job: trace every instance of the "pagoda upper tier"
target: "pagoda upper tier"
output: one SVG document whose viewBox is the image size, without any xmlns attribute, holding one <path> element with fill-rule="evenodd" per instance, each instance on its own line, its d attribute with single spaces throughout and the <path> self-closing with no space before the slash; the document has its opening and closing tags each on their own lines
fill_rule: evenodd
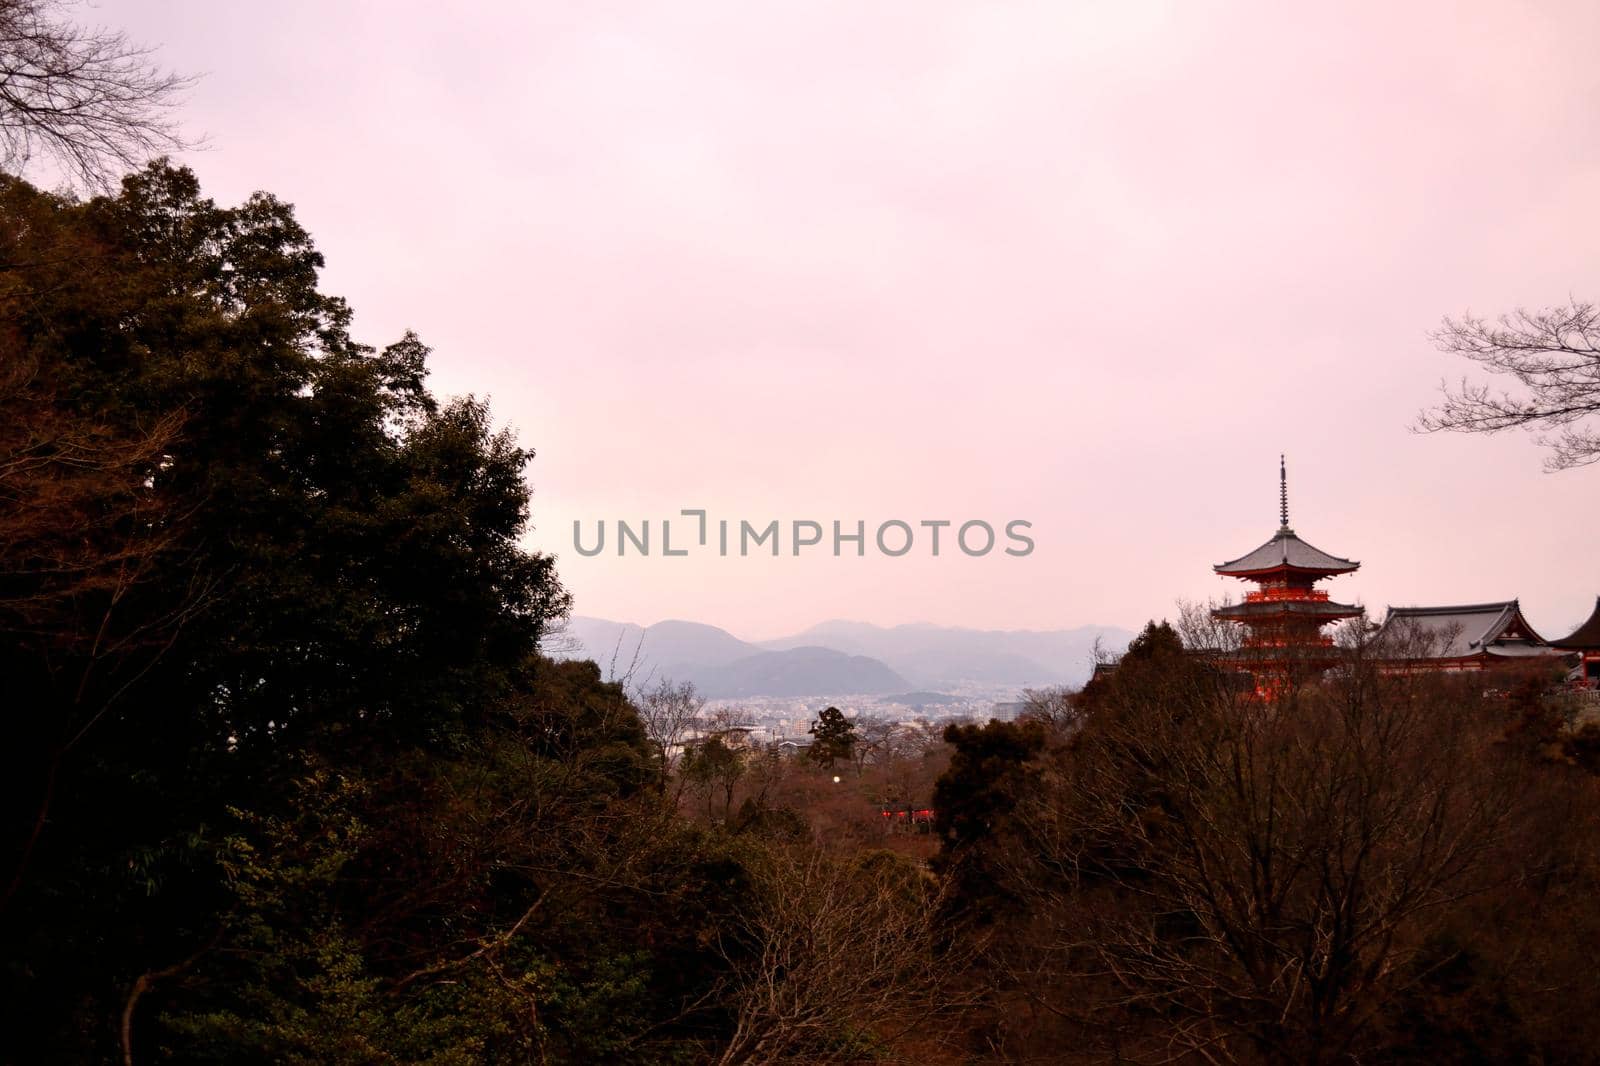
<svg viewBox="0 0 1600 1066">
<path fill-rule="evenodd" d="M 1359 562 L 1331 555 L 1306 542 L 1285 524 L 1279 528 L 1271 539 L 1247 554 L 1214 567 L 1218 574 L 1246 579 L 1254 579 L 1294 573 L 1314 579 L 1351 572 L 1359 568 Z"/>
<path fill-rule="evenodd" d="M 1286 462 L 1280 455 L 1280 526 L 1271 539 L 1249 553 L 1214 567 L 1216 574 L 1259 582 L 1265 589 L 1290 588 L 1308 589 L 1316 580 L 1353 571 L 1360 567 L 1358 562 L 1327 553 L 1301 539 L 1289 525 Z"/>
</svg>

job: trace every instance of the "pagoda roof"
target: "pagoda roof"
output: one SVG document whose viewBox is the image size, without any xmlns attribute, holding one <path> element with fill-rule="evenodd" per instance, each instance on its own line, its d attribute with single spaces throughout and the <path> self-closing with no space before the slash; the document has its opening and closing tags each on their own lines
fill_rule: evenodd
<svg viewBox="0 0 1600 1066">
<path fill-rule="evenodd" d="M 1430 607 L 1390 607 L 1375 641 L 1380 646 L 1397 644 L 1410 632 L 1424 637 L 1430 642 L 1419 658 L 1459 658 L 1485 654 L 1510 657 L 1555 654 L 1546 641 L 1535 632 L 1522 614 L 1518 600 Z"/>
<path fill-rule="evenodd" d="M 1359 562 L 1331 555 L 1301 539 L 1292 529 L 1282 525 L 1271 539 L 1247 554 L 1215 566 L 1214 571 L 1222 575 L 1242 577 L 1282 569 L 1291 569 L 1328 575 L 1354 571 L 1360 566 Z"/>
<path fill-rule="evenodd" d="M 1292 615 L 1313 618 L 1335 619 L 1359 616 L 1363 613 L 1360 607 L 1320 599 L 1250 601 L 1214 608 L 1211 613 L 1215 617 L 1227 619 L 1271 618 L 1286 615 Z"/>
<path fill-rule="evenodd" d="M 1595 608 L 1588 619 L 1566 637 L 1548 642 L 1554 647 L 1572 650 L 1600 650 L 1600 597 L 1597 597 Z"/>
</svg>

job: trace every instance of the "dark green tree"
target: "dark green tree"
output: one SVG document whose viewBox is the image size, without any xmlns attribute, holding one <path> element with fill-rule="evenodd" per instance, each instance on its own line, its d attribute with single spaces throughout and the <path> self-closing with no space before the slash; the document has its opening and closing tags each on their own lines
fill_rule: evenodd
<svg viewBox="0 0 1600 1066">
<path fill-rule="evenodd" d="M 216 834 L 232 809 L 274 817 L 296 801 L 288 786 L 313 760 L 352 775 L 409 751 L 455 752 L 506 715 L 507 700 L 525 686 L 542 627 L 568 603 L 549 560 L 519 546 L 528 519 L 527 451 L 493 427 L 480 401 L 437 402 L 424 387 L 426 348 L 412 335 L 380 351 L 351 339 L 346 304 L 317 290 L 321 257 L 287 205 L 263 193 L 232 209 L 203 198 L 191 172 L 159 164 L 128 178 L 117 195 L 81 202 L 0 180 L 0 336 L 7 376 L 6 408 L 26 414 L 27 433 L 6 435 L 0 466 L 33 524 L 9 543 L 0 576 L 0 658 L 9 709 L 0 756 L 7 798 L 3 911 L 5 1020 L 11 1032 L 38 1033 L 65 1056 L 101 1057 L 134 987 L 150 1002 L 189 960 L 226 936 L 234 903 Z M 99 445 L 106 491 L 81 484 L 79 454 Z M 118 566 L 118 553 L 143 543 L 136 566 Z M 135 1043 L 152 1012 L 141 1009 L 132 1026 Z M 85 579 L 65 586 L 63 560 Z"/>
<path fill-rule="evenodd" d="M 1036 721 L 1003 722 L 994 720 L 984 725 L 950 725 L 943 737 L 954 749 L 949 768 L 936 782 L 934 798 L 936 828 L 949 850 L 958 850 L 991 834 L 1000 819 L 1014 808 L 1027 784 L 1027 764 L 1043 750 L 1048 735 L 1043 724 Z"/>
<path fill-rule="evenodd" d="M 809 760 L 831 769 L 836 761 L 849 761 L 856 741 L 854 723 L 847 719 L 837 707 L 830 706 L 824 709 L 808 731 L 814 738 L 808 753 Z"/>
<path fill-rule="evenodd" d="M 943 737 L 954 749 L 948 769 L 937 780 L 934 793 L 935 829 L 941 839 L 941 850 L 935 864 L 951 878 L 953 906 L 986 916 L 1004 895 L 994 868 L 1013 837 L 1008 819 L 1036 776 L 1049 733 L 1046 724 L 1036 719 L 1013 722 L 992 721 L 984 725 L 950 725 Z"/>
</svg>

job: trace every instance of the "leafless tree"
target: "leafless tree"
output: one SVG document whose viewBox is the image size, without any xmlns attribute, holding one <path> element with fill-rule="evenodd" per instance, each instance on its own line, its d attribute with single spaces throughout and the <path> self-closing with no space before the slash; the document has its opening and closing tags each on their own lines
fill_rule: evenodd
<svg viewBox="0 0 1600 1066">
<path fill-rule="evenodd" d="M 192 147 L 168 115 L 193 80 L 161 69 L 152 62 L 152 50 L 134 43 L 122 31 L 78 26 L 68 16 L 64 0 L 0 0 L 0 166 L 18 174 L 41 155 L 60 165 L 70 179 L 90 188 L 105 188 L 121 169 L 131 169 L 162 153 Z"/>
<path fill-rule="evenodd" d="M 852 860 L 833 858 L 812 847 L 776 848 L 757 862 L 754 900 L 722 947 L 734 974 L 727 996 L 735 1021 L 735 1030 L 716 1061 L 720 1064 L 798 1062 L 817 1063 L 861 1061 L 872 1051 L 901 1044 L 915 1032 L 924 1040 L 933 1040 L 939 1018 L 952 1014 L 961 1005 L 950 991 L 951 979 L 963 969 L 962 959 L 940 951 L 938 886 L 913 865 L 883 853 Z"/>
<path fill-rule="evenodd" d="M 1179 617 L 1174 627 L 1185 647 L 1202 656 L 1223 657 L 1238 652 L 1241 646 L 1244 627 L 1237 623 L 1216 617 L 1213 610 L 1232 601 L 1200 603 L 1181 599 L 1178 603 Z"/>
<path fill-rule="evenodd" d="M 686 784 L 703 796 L 708 820 L 712 817 L 712 796 L 719 791 L 722 795 L 724 820 L 731 817 L 736 790 L 755 764 L 762 762 L 766 756 L 753 748 L 749 737 L 755 721 L 745 708 L 723 705 L 693 718 L 686 725 L 677 779 L 679 790 Z M 698 700 L 702 709 L 705 700 Z"/>
<path fill-rule="evenodd" d="M 1075 691 L 1065 686 L 1053 686 L 1041 689 L 1025 689 L 1022 694 L 1022 716 L 1043 722 L 1056 734 L 1065 736 L 1075 731 L 1081 721 L 1081 713 L 1074 703 Z"/>
<path fill-rule="evenodd" d="M 583 658 L 585 649 L 583 643 L 572 630 L 571 617 L 560 617 L 548 621 L 541 631 L 539 641 L 539 651 L 547 657 L 557 659 Z"/>
<path fill-rule="evenodd" d="M 893 755 L 895 736 L 899 731 L 898 724 L 886 718 L 873 715 L 861 715 L 854 719 L 854 742 L 851 749 L 850 759 L 859 777 L 868 764 L 884 762 Z"/>
<path fill-rule="evenodd" d="M 729 705 L 714 707 L 709 714 L 702 714 L 699 720 L 702 728 L 706 733 L 723 735 L 736 745 L 746 745 L 746 735 L 755 725 L 755 719 L 751 712 L 745 707 Z"/>
<path fill-rule="evenodd" d="M 1351 1062 L 1371 1036 L 1385 1003 L 1417 976 L 1410 962 L 1443 913 L 1481 892 L 1539 873 L 1497 861 L 1517 834 L 1528 789 L 1526 768 L 1493 750 L 1501 723 L 1456 700 L 1461 692 L 1433 678 L 1389 677 L 1357 664 L 1331 684 L 1300 691 L 1293 706 L 1236 699 L 1223 687 L 1206 699 L 1198 686 L 1187 695 L 1170 678 L 1186 669 L 1180 662 L 1152 672 L 1149 692 L 1120 678 L 1076 742 L 1017 813 L 1026 844 L 1015 848 L 1009 877 L 1039 919 L 1037 969 L 1020 985 L 1073 990 L 1042 1003 L 1083 1021 L 1096 1010 L 1155 1020 L 1143 1040 L 1116 1048 L 1128 1060 Z"/>
<path fill-rule="evenodd" d="M 1447 320 L 1432 336 L 1440 351 L 1472 360 L 1493 375 L 1506 376 L 1518 386 L 1517 392 L 1500 391 L 1464 379 L 1457 387 L 1443 386 L 1443 402 L 1418 416 L 1417 428 L 1426 432 L 1441 431 L 1491 433 L 1520 428 L 1534 431 L 1540 444 L 1551 450 L 1544 466 L 1552 472 L 1600 461 L 1600 435 L 1591 419 L 1600 411 L 1600 307 L 1573 299 L 1569 304 L 1534 312 L 1519 309 L 1492 322 L 1471 316 Z"/>
<path fill-rule="evenodd" d="M 671 779 L 673 767 L 684 745 L 704 715 L 705 702 L 691 682 L 675 683 L 669 679 L 662 679 L 634 696 L 647 737 L 659 753 L 661 781 L 664 790 Z"/>
</svg>

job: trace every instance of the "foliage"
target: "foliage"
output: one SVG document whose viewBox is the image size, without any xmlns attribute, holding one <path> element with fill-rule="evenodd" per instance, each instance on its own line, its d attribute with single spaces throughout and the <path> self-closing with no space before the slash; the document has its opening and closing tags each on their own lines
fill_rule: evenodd
<svg viewBox="0 0 1600 1066">
<path fill-rule="evenodd" d="M 1033 719 L 1013 722 L 992 721 L 982 726 L 954 724 L 946 728 L 944 739 L 955 749 L 948 768 L 938 780 L 934 790 L 935 829 L 942 842 L 938 865 L 955 883 L 954 903 L 986 915 L 1003 897 L 991 867 L 996 847 L 1010 836 L 1005 821 L 1033 784 L 1038 772 L 1037 758 L 1045 747 L 1048 736 L 1046 725 Z"/>
<path fill-rule="evenodd" d="M 824 709 L 808 731 L 814 738 L 808 753 L 809 759 L 829 769 L 838 761 L 846 761 L 850 759 L 856 740 L 854 723 L 847 719 L 837 707 L 830 706 Z"/>
</svg>

